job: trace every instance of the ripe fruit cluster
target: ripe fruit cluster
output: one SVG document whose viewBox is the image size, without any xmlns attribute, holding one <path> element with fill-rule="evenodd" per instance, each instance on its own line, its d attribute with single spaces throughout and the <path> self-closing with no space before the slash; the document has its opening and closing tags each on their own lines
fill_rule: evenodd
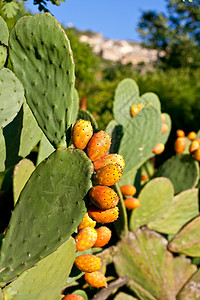
<svg viewBox="0 0 200 300">
<path fill-rule="evenodd" d="M 176 139 L 174 145 L 175 152 L 179 154 L 182 154 L 186 148 L 187 144 L 187 139 L 190 143 L 189 148 L 189 152 L 196 161 L 200 162 L 200 138 L 196 138 L 196 133 L 193 131 L 187 134 L 189 135 L 185 136 L 185 132 L 182 130 L 180 129 L 176 131 L 177 138 Z"/>
<path fill-rule="evenodd" d="M 93 181 L 95 185 L 90 188 L 88 195 L 90 200 L 90 204 L 88 210 L 78 228 L 78 232 L 75 238 L 77 251 L 83 251 L 90 248 L 105 246 L 109 241 L 111 237 L 111 232 L 109 228 L 105 226 L 95 228 L 97 222 L 103 224 L 113 222 L 118 218 L 118 209 L 117 205 L 119 200 L 117 193 L 110 187 L 118 182 L 122 175 L 125 164 L 123 157 L 117 154 L 107 154 L 111 145 L 111 138 L 109 134 L 104 131 L 100 131 L 94 134 L 92 126 L 89 121 L 82 120 L 78 120 L 75 124 L 72 131 L 72 139 L 73 143 L 76 148 L 84 150 L 93 163 L 94 168 Z M 107 286 L 106 277 L 99 271 L 101 267 L 101 259 L 93 255 L 80 255 L 75 260 L 75 264 L 79 270 L 85 272 L 85 279 L 89 284 L 91 286 L 100 288 L 99 287 Z"/>
<path fill-rule="evenodd" d="M 124 197 L 124 201 L 125 207 L 129 210 L 135 209 L 136 208 L 140 206 L 140 202 L 138 198 L 132 197 L 136 194 L 136 190 L 135 186 L 131 185 L 124 185 L 120 187 L 121 193 L 122 193 Z"/>
</svg>

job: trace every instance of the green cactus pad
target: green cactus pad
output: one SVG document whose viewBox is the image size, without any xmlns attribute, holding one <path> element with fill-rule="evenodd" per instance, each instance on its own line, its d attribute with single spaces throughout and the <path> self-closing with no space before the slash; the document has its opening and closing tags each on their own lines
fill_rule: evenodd
<svg viewBox="0 0 200 300">
<path fill-rule="evenodd" d="M 7 58 L 7 48 L 5 46 L 1 45 L 0 46 L 0 70 L 3 68 Z"/>
<path fill-rule="evenodd" d="M 111 146 L 109 152 L 110 153 L 118 153 L 119 148 L 122 136 L 123 136 L 123 129 L 122 125 L 118 124 L 115 120 L 111 120 L 107 126 L 106 128 L 106 132 L 111 136 Z"/>
<path fill-rule="evenodd" d="M 12 29 L 10 39 L 10 55 L 14 70 L 20 80 L 23 84 L 25 90 L 27 102 L 36 118 L 38 123 L 50 141 L 56 147 L 66 146 L 66 139 L 65 134 L 66 128 L 70 127 L 73 113 L 74 89 L 74 83 L 75 79 L 74 70 L 74 64 L 69 41 L 64 31 L 54 17 L 48 13 L 31 16 L 26 16 L 20 19 Z"/>
<path fill-rule="evenodd" d="M 148 159 L 155 155 L 152 151 L 155 145 L 160 142 L 159 137 L 160 139 L 161 127 L 161 120 L 159 112 L 152 106 L 147 106 L 137 115 L 132 119 L 126 129 L 122 138 L 121 143 L 119 149 L 119 154 L 123 155 L 125 160 L 126 165 L 124 169 L 124 174 L 133 168 L 137 169 Z"/>
<path fill-rule="evenodd" d="M 198 162 L 193 159 L 191 155 L 177 154 L 177 155 L 172 157 L 166 161 L 163 165 L 159 167 L 159 169 L 155 172 L 154 177 L 166 177 L 170 179 L 174 186 L 175 194 L 177 194 L 183 191 L 194 187 L 197 185 L 199 177 L 199 167 Z"/>
<path fill-rule="evenodd" d="M 193 257 L 200 257 L 200 229 L 199 231 L 200 225 L 200 216 L 199 216 L 193 220 L 184 227 L 171 241 L 168 246 L 169 250 L 176 253 L 180 253 Z"/>
<path fill-rule="evenodd" d="M 11 219 L 6 232 L 6 235 L 2 242 L 0 262 L 0 285 L 3 286 L 17 276 L 32 266 L 38 261 L 56 250 L 61 244 L 67 240 L 81 222 L 83 217 L 87 210 L 85 201 L 83 200 L 91 185 L 90 179 L 93 171 L 93 166 L 90 160 L 83 151 L 69 148 L 55 151 L 48 159 L 40 164 L 32 174 L 29 180 L 22 191 L 19 199 L 12 214 Z"/>
<path fill-rule="evenodd" d="M 74 88 L 73 99 L 72 108 L 70 112 L 71 112 L 71 116 L 69 124 L 70 122 L 72 125 L 76 122 L 78 114 L 79 108 L 79 98 L 78 91 L 75 89 Z"/>
<path fill-rule="evenodd" d="M 128 287 L 135 292 L 139 299 L 151 300 L 162 299 L 175 300 L 174 274 L 173 273 L 173 256 L 167 249 L 167 240 L 160 235 L 143 227 L 142 229 L 138 229 L 135 233 L 130 233 L 128 237 L 122 240 L 117 244 L 118 250 L 114 258 L 114 262 L 115 268 L 119 277 L 129 277 L 131 281 L 128 283 Z"/>
<path fill-rule="evenodd" d="M 193 275 L 180 292 L 177 297 L 177 300 L 200 300 L 200 269 L 195 273 Z"/>
<path fill-rule="evenodd" d="M 78 114 L 77 120 L 80 119 L 86 120 L 91 122 L 92 126 L 94 131 L 97 131 L 98 129 L 98 125 L 92 114 L 87 110 L 80 110 Z"/>
<path fill-rule="evenodd" d="M 0 29 L 1 27 L 0 36 L 0 44 L 4 44 L 4 45 L 8 46 L 9 31 L 6 23 L 2 17 L 0 15 Z"/>
<path fill-rule="evenodd" d="M 163 114 L 165 117 L 165 121 L 164 123 L 168 125 L 168 129 L 163 135 L 161 132 L 160 141 L 161 143 L 165 144 L 167 141 L 171 131 L 171 125 L 172 127 L 171 123 L 171 119 L 170 117 L 167 113 L 163 113 Z"/>
<path fill-rule="evenodd" d="M 57 250 L 40 261 L 33 267 L 23 273 L 15 280 L 3 289 L 4 294 L 6 299 L 13 300 L 18 300 L 27 299 L 31 300 L 42 299 L 50 299 L 54 300 L 57 299 L 61 299 L 61 290 L 64 286 L 71 269 L 74 262 L 76 249 L 75 244 L 73 238 L 70 237 L 67 241 L 62 244 Z"/>
<path fill-rule="evenodd" d="M 148 93 L 144 93 L 141 97 L 141 100 L 142 98 L 144 104 L 153 105 L 153 107 L 157 109 L 160 113 L 161 111 L 161 106 L 159 98 L 156 94 L 151 92 L 146 92 Z"/>
<path fill-rule="evenodd" d="M 4 291 L 0 290 L 0 300 L 4 300 L 4 297 L 3 292 Z"/>
<path fill-rule="evenodd" d="M 175 291 L 176 295 L 179 293 L 182 288 L 187 282 L 190 278 L 197 270 L 197 269 L 196 265 L 192 264 L 191 265 L 191 260 L 183 256 L 178 256 L 174 258 L 174 271 L 175 287 Z"/>
<path fill-rule="evenodd" d="M 158 219 L 163 216 L 166 211 L 170 206 L 173 201 L 174 191 L 173 186 L 169 179 L 165 178 L 158 178 L 152 180 L 146 184 L 139 194 L 138 198 L 140 201 L 140 206 L 133 210 L 130 220 L 130 228 L 133 232 L 138 228 L 143 225 L 149 224 L 149 223 Z"/>
<path fill-rule="evenodd" d="M 21 107 L 24 100 L 24 93 L 23 86 L 15 75 L 11 70 L 4 68 L 0 70 L 0 127 L 3 128 L 13 120 L 18 113 Z"/>
<path fill-rule="evenodd" d="M 23 106 L 22 106 L 19 112 L 12 122 L 7 125 L 3 130 L 3 134 L 5 142 L 6 149 L 6 153 L 5 168 L 6 169 L 12 166 L 13 166 L 21 160 L 21 157 L 18 155 L 20 146 L 20 141 L 21 133 L 23 125 Z"/>
<path fill-rule="evenodd" d="M 24 102 L 23 107 L 23 125 L 21 133 L 20 140 L 19 156 L 24 157 L 25 157 L 30 154 L 31 150 L 35 147 L 42 137 L 42 132 L 36 121 L 36 120 L 31 111 L 28 105 Z"/>
<path fill-rule="evenodd" d="M 124 204 L 123 196 L 121 192 L 118 184 L 116 182 L 115 187 L 116 191 L 119 197 L 119 201 L 118 205 L 119 211 L 119 217 L 114 223 L 115 229 L 119 237 L 122 238 L 126 237 L 128 234 L 128 220 L 126 208 Z"/>
<path fill-rule="evenodd" d="M 160 218 L 152 221 L 148 225 L 149 228 L 162 233 L 171 234 L 175 234 L 187 223 L 191 220 L 199 215 L 199 206 L 198 189 L 191 189 L 183 192 L 174 197 L 173 201 L 168 205 L 168 209 L 166 209 L 166 212 L 162 215 L 160 215 Z"/>
<path fill-rule="evenodd" d="M 14 199 L 14 203 L 15 205 L 17 201 L 22 190 L 29 178 L 32 173 L 35 169 L 35 167 L 32 161 L 28 159 L 23 159 L 15 166 L 13 176 L 13 191 Z"/>
<path fill-rule="evenodd" d="M 119 292 L 121 293 L 118 293 L 116 297 L 115 296 L 114 300 L 136 300 L 139 298 L 136 298 L 130 295 L 123 292 Z"/>
<path fill-rule="evenodd" d="M 39 148 L 37 160 L 37 165 L 55 151 L 55 149 L 43 133 L 39 146 Z"/>
<path fill-rule="evenodd" d="M 0 172 L 3 172 L 5 169 L 6 151 L 5 140 L 4 138 L 2 129 L 0 129 Z"/>
<path fill-rule="evenodd" d="M 121 124 L 125 127 L 127 127 L 131 119 L 130 109 L 133 104 L 137 104 L 141 102 L 140 100 L 139 102 L 139 89 L 137 83 L 133 80 L 129 78 L 125 78 L 127 79 L 122 80 L 118 85 L 115 92 L 115 98 L 113 106 L 113 111 L 114 117 L 117 122 L 117 123 Z"/>
<path fill-rule="evenodd" d="M 78 289 L 80 290 L 76 290 L 71 294 L 74 294 L 82 296 L 84 299 L 84 300 L 88 300 L 88 297 L 85 291 L 83 290 L 82 290 Z"/>
</svg>

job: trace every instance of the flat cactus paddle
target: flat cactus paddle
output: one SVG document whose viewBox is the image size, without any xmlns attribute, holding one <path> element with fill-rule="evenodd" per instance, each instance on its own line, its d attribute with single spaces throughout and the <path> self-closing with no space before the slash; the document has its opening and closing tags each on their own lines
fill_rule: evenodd
<svg viewBox="0 0 200 300">
<path fill-rule="evenodd" d="M 66 147 L 66 130 L 70 127 L 72 120 L 74 105 L 74 83 L 75 79 L 74 70 L 74 65 L 70 43 L 64 31 L 54 17 L 48 13 L 26 16 L 20 19 L 12 29 L 10 37 L 10 55 L 14 70 L 16 74 L 24 86 L 27 102 L 36 118 L 39 125 L 52 144 L 57 148 L 62 146 Z"/>
<path fill-rule="evenodd" d="M 6 235 L 2 242 L 0 261 L 0 285 L 3 286 L 17 276 L 32 266 L 40 260 L 54 251 L 73 233 L 82 220 L 87 209 L 85 204 L 84 197 L 88 191 L 91 184 L 90 180 L 93 169 L 91 162 L 83 151 L 75 149 L 65 149 L 55 151 L 48 159 L 40 164 L 32 174 L 29 180 L 23 190 L 12 214 L 11 219 L 6 232 Z"/>
<path fill-rule="evenodd" d="M 20 110 L 21 107 L 24 100 L 24 92 L 22 84 L 11 70 L 4 68 L 0 70 L 0 127 L 3 128 L 7 125 L 13 120 Z"/>
<path fill-rule="evenodd" d="M 15 280 L 10 284 L 3 289 L 3 292 L 6 299 L 13 299 L 17 300 L 26 299 L 32 300 L 39 299 L 60 299 L 61 290 L 65 285 L 69 274 L 73 265 L 75 257 L 75 247 L 74 242 L 71 236 L 67 241 L 62 244 L 58 249 L 51 254 L 44 258 L 40 261 L 33 267 L 29 269 L 24 272 Z"/>
</svg>

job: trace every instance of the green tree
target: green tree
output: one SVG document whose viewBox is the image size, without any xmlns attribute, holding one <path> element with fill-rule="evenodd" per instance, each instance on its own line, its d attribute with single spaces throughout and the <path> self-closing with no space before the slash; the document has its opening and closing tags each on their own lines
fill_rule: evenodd
<svg viewBox="0 0 200 300">
<path fill-rule="evenodd" d="M 143 12 L 138 25 L 138 30 L 145 46 L 164 51 L 164 56 L 160 56 L 160 60 L 164 63 L 165 66 L 169 66 L 177 68 L 182 67 L 191 67 L 193 68 L 200 67 L 200 0 L 190 1 L 170 0 L 166 0 L 167 6 L 167 13 L 152 11 Z"/>
</svg>

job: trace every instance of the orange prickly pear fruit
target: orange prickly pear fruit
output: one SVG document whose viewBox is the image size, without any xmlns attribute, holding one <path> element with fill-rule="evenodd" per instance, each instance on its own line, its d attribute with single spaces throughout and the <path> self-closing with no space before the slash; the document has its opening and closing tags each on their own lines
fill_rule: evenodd
<svg viewBox="0 0 200 300">
<path fill-rule="evenodd" d="M 184 137 L 178 137 L 175 141 L 174 146 L 175 152 L 179 154 L 183 153 L 183 150 L 184 152 L 186 146 L 186 142 Z"/>
<path fill-rule="evenodd" d="M 139 199 L 132 197 L 130 198 L 128 198 L 124 200 L 125 207 L 130 210 L 133 209 L 134 209 L 140 206 L 140 202 Z"/>
<path fill-rule="evenodd" d="M 193 152 L 193 157 L 196 161 L 200 162 L 200 148 L 196 150 Z"/>
<path fill-rule="evenodd" d="M 77 257 L 76 256 L 75 263 L 76 267 L 83 272 L 88 272 L 86 273 L 94 272 L 100 270 L 102 262 L 101 263 L 101 259 L 93 255 L 81 255 Z"/>
<path fill-rule="evenodd" d="M 162 113 L 161 112 L 161 117 L 162 123 L 164 123 L 166 119 L 165 115 Z"/>
<path fill-rule="evenodd" d="M 176 131 L 177 138 L 178 137 L 185 137 L 185 132 L 183 130 L 179 129 Z"/>
<path fill-rule="evenodd" d="M 117 219 L 119 214 L 119 210 L 118 207 L 116 207 L 109 209 L 104 210 L 100 209 L 93 205 L 90 205 L 88 209 L 88 213 L 91 218 L 97 222 L 104 224 L 105 223 L 109 223 L 113 222 Z"/>
<path fill-rule="evenodd" d="M 191 154 L 200 147 L 200 144 L 198 140 L 193 140 L 190 145 L 189 150 L 189 151 Z"/>
<path fill-rule="evenodd" d="M 95 161 L 101 158 L 106 155 L 110 148 L 111 144 L 111 138 L 109 134 L 107 132 L 103 131 L 98 131 L 100 132 L 95 133 L 90 140 L 87 146 L 87 154 L 91 160 L 91 161 Z"/>
<path fill-rule="evenodd" d="M 194 140 L 196 137 L 196 133 L 193 131 L 191 132 L 187 135 L 188 140 L 189 139 L 190 140 Z"/>
<path fill-rule="evenodd" d="M 145 181 L 149 179 L 148 175 L 146 174 L 142 174 L 141 177 L 141 181 Z"/>
<path fill-rule="evenodd" d="M 101 168 L 107 166 L 108 164 L 112 164 L 116 163 L 123 169 L 125 166 L 125 162 L 123 156 L 118 154 L 110 154 L 106 155 L 100 159 L 96 161 L 93 163 L 94 167 L 95 172 L 96 171 Z"/>
<path fill-rule="evenodd" d="M 123 195 L 126 196 L 131 196 L 135 195 L 136 191 L 136 190 L 135 186 L 131 185 L 124 185 L 120 187 L 120 189 Z"/>
<path fill-rule="evenodd" d="M 93 129 L 90 121 L 88 121 L 80 119 L 74 124 L 72 132 L 72 140 L 75 147 L 79 149 L 84 149 L 87 145 L 89 141 L 93 134 Z"/>
<path fill-rule="evenodd" d="M 84 298 L 82 296 L 74 294 L 69 294 L 65 296 L 61 299 L 64 300 L 84 300 Z"/>
<path fill-rule="evenodd" d="M 134 117 L 136 115 L 144 108 L 144 104 L 143 103 L 139 103 L 139 104 L 132 105 L 130 109 L 131 117 Z"/>
<path fill-rule="evenodd" d="M 96 225 L 96 221 L 92 220 L 89 216 L 88 213 L 86 213 L 83 218 L 82 222 L 79 224 L 78 229 L 79 231 L 84 228 L 89 227 L 93 227 L 93 229 Z"/>
<path fill-rule="evenodd" d="M 87 283 L 92 287 L 99 288 L 103 287 L 107 287 L 107 280 L 105 276 L 99 271 L 95 271 L 97 272 L 85 273 L 84 278 Z"/>
<path fill-rule="evenodd" d="M 167 132 L 168 130 L 168 125 L 166 123 L 162 123 L 161 133 L 163 134 Z"/>
<path fill-rule="evenodd" d="M 118 204 L 119 198 L 117 194 L 113 189 L 108 187 L 109 186 L 102 186 L 98 185 L 100 186 L 95 186 L 90 189 L 89 193 L 89 197 L 92 203 L 99 208 L 104 209 L 109 209 L 114 207 Z"/>
<path fill-rule="evenodd" d="M 93 244 L 93 248 L 96 247 L 102 247 L 106 245 L 110 240 L 111 236 L 111 231 L 108 227 L 104 226 L 102 226 L 96 229 L 97 233 L 97 239 L 94 245 Z"/>
<path fill-rule="evenodd" d="M 99 185 L 110 186 L 114 185 L 117 181 L 118 182 L 123 174 L 123 172 L 121 168 L 118 164 L 110 164 L 96 171 L 96 173 L 93 178 L 95 183 Z"/>
<path fill-rule="evenodd" d="M 75 239 L 76 247 L 77 251 L 83 251 L 92 247 L 96 241 L 97 239 L 97 231 L 92 227 L 87 227 L 85 228 L 80 230 L 76 236 Z"/>
<path fill-rule="evenodd" d="M 156 154 L 157 155 L 161 154 L 163 152 L 165 148 L 164 144 L 162 143 L 158 143 L 154 148 L 152 152 Z"/>
</svg>

